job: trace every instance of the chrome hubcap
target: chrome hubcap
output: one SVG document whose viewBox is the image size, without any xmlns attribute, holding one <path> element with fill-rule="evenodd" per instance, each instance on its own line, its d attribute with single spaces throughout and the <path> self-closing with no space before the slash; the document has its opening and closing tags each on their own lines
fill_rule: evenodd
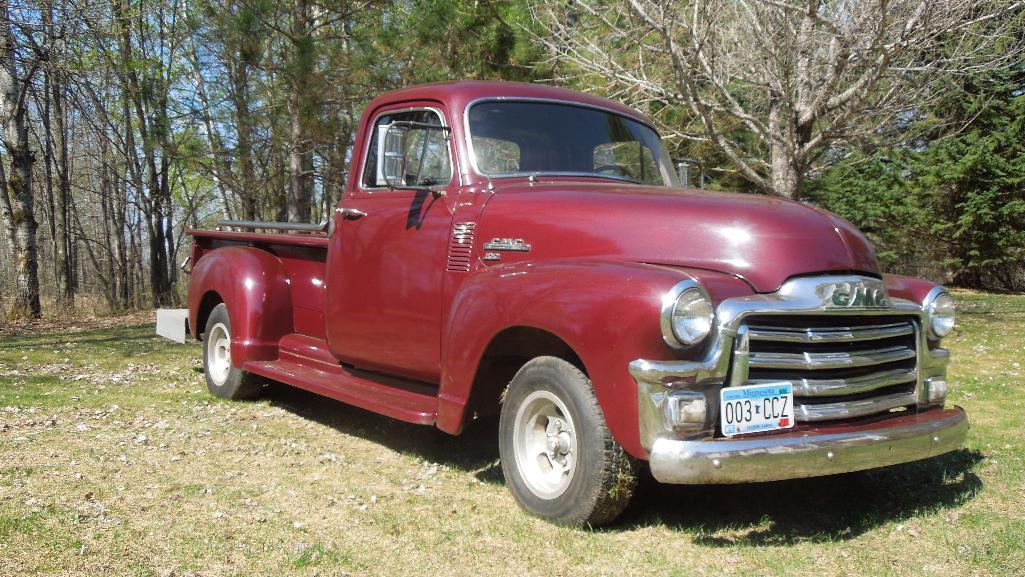
<svg viewBox="0 0 1025 577">
<path fill-rule="evenodd" d="M 557 396 L 547 391 L 535 391 L 529 395 L 518 408 L 514 424 L 514 447 L 516 463 L 525 483 L 534 494 L 543 499 L 554 499 L 566 491 L 572 479 L 576 466 L 576 437 L 575 426 L 565 405 Z"/>
<path fill-rule="evenodd" d="M 226 326 L 222 323 L 218 323 L 211 329 L 207 339 L 207 370 L 212 381 L 218 386 L 222 386 L 226 381 L 231 368 L 230 335 Z"/>
</svg>

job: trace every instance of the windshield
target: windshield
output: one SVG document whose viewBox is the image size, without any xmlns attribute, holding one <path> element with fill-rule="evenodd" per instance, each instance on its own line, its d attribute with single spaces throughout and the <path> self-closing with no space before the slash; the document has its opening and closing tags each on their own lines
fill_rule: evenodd
<svg viewBox="0 0 1025 577">
<path fill-rule="evenodd" d="M 670 158 L 657 133 L 646 125 L 621 115 L 602 110 L 569 104 L 527 101 L 485 101 L 472 106 L 469 112 L 469 125 L 472 147 L 478 170 L 485 176 L 508 176 L 530 174 L 576 175 L 613 179 L 658 186 L 680 186 Z"/>
</svg>

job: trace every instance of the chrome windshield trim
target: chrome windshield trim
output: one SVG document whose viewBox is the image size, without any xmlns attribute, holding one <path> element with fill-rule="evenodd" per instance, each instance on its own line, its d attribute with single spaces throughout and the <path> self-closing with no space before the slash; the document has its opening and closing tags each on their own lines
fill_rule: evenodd
<svg viewBox="0 0 1025 577">
<path fill-rule="evenodd" d="M 477 162 L 477 155 L 473 145 L 470 124 L 470 112 L 473 107 L 484 102 L 532 102 L 565 105 L 596 110 L 616 115 L 635 122 L 652 130 L 657 138 L 661 141 L 661 135 L 653 125 L 641 116 L 633 116 L 612 108 L 594 104 L 570 100 L 553 98 L 506 96 L 488 96 L 475 99 L 467 103 L 463 111 L 463 119 L 464 139 L 470 167 L 477 176 L 489 179 L 496 179 L 536 176 L 588 176 L 601 179 L 605 175 L 598 175 L 594 173 L 574 173 L 560 172 L 556 173 L 534 172 L 522 172 L 487 174 L 480 169 Z M 634 181 L 623 179 L 624 183 L 641 184 Z M 670 187 L 671 183 L 666 185 L 664 175 L 662 187 Z"/>
</svg>

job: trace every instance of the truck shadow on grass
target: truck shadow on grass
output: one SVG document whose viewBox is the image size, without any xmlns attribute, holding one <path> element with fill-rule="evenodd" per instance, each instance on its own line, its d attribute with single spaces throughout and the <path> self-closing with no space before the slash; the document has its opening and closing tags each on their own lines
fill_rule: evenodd
<svg viewBox="0 0 1025 577">
<path fill-rule="evenodd" d="M 644 472 L 631 505 L 615 524 L 599 531 L 614 532 L 661 525 L 675 531 L 692 534 L 694 543 L 711 547 L 754 546 L 780 546 L 806 542 L 828 542 L 853 538 L 884 524 L 897 522 L 959 506 L 973 498 L 982 487 L 982 480 L 972 471 L 985 457 L 977 451 L 960 450 L 937 458 L 870 471 L 817 478 L 754 484 L 686 486 L 661 485 Z M 498 485 L 505 484 L 498 459 L 498 419 L 485 419 L 471 423 L 460 437 L 452 437 L 436 429 L 400 422 L 284 385 L 271 384 L 263 395 L 272 405 L 353 436 L 377 443 L 396 451 L 473 474 L 479 481 Z"/>
<path fill-rule="evenodd" d="M 936 458 L 873 470 L 824 477 L 752 484 L 689 486 L 662 485 L 643 476 L 633 503 L 620 520 L 620 527 L 640 527 L 658 524 L 695 534 L 694 543 L 713 547 L 752 546 L 780 546 L 806 542 L 828 542 L 851 539 L 884 524 L 905 522 L 913 518 L 960 506 L 970 500 L 981 490 L 983 482 L 972 470 L 985 458 L 979 451 L 959 450 Z"/>
<path fill-rule="evenodd" d="M 332 428 L 342 433 L 385 446 L 399 453 L 415 456 L 423 460 L 448 466 L 454 469 L 473 473 L 480 481 L 491 484 L 504 482 L 498 460 L 498 424 L 497 417 L 471 422 L 461 436 L 452 436 L 436 428 L 406 423 L 283 384 L 271 382 L 264 390 L 262 397 L 272 405 Z"/>
</svg>

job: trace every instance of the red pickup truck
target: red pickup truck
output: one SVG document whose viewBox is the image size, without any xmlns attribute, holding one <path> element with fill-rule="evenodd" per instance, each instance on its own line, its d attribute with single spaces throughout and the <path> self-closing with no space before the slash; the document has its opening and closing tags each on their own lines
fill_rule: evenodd
<svg viewBox="0 0 1025 577">
<path fill-rule="evenodd" d="M 384 94 L 369 104 L 360 122 L 345 194 L 323 225 L 222 221 L 217 230 L 193 230 L 187 321 L 203 345 L 207 387 L 217 397 L 236 399 L 258 396 L 264 378 L 279 381 L 404 421 L 432 426 L 455 435 L 478 416 L 499 415 L 499 449 L 505 478 L 518 503 L 529 512 L 567 524 L 603 524 L 613 520 L 628 503 L 644 460 L 659 482 L 682 484 L 739 483 L 828 475 L 932 457 L 961 447 L 969 425 L 962 408 L 946 408 L 948 351 L 939 344 L 954 326 L 954 303 L 948 291 L 927 281 L 881 274 L 869 242 L 851 224 L 828 212 L 777 198 L 681 189 L 667 151 L 649 120 L 631 108 L 586 94 L 550 87 L 509 83 L 457 82 L 412 87 Z"/>
</svg>

